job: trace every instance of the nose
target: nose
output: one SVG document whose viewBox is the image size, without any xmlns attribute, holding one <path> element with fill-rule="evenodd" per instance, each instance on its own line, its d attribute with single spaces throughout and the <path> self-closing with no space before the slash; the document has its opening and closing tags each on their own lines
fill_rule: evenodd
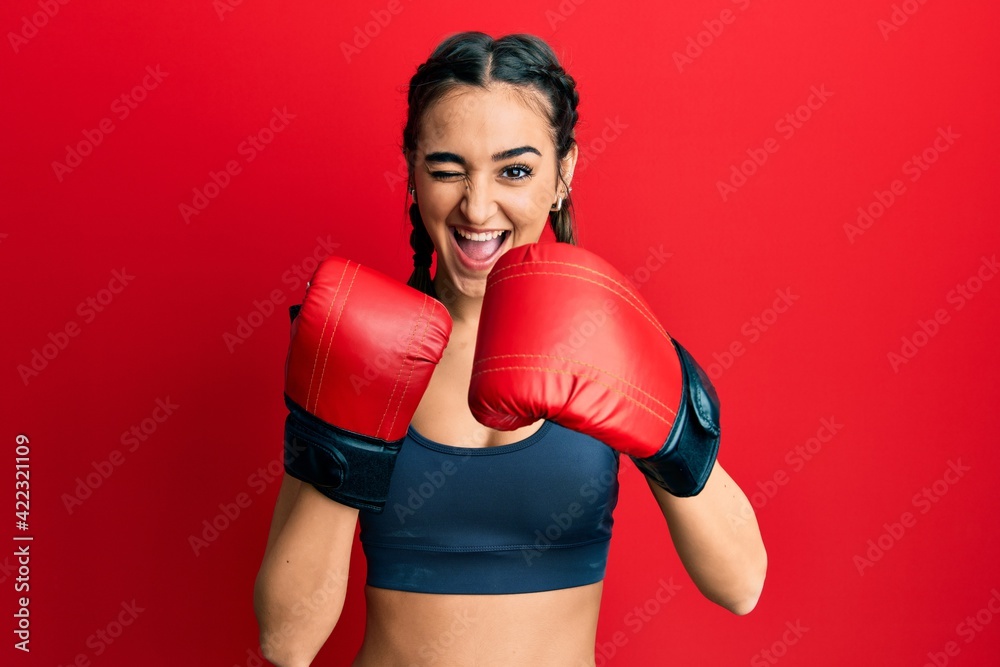
<svg viewBox="0 0 1000 667">
<path fill-rule="evenodd" d="M 462 211 L 469 224 L 475 226 L 483 226 L 494 217 L 498 208 L 494 193 L 488 179 L 470 180 L 464 193 L 462 204 Z"/>
</svg>

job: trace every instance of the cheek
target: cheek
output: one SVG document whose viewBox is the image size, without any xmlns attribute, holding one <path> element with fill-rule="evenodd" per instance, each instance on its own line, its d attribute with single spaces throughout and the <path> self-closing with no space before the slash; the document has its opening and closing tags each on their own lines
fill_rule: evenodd
<svg viewBox="0 0 1000 667">
<path fill-rule="evenodd" d="M 532 222 L 544 225 L 552 202 L 552 198 L 547 187 L 526 188 L 512 201 L 512 211 L 516 210 L 519 218 L 526 223 Z"/>
<path fill-rule="evenodd" d="M 442 191 L 437 188 L 431 188 L 424 191 L 423 197 L 420 201 L 419 206 L 422 218 L 428 226 L 429 231 L 432 225 L 443 224 L 451 212 L 458 204 L 459 199 L 445 191 Z"/>
</svg>

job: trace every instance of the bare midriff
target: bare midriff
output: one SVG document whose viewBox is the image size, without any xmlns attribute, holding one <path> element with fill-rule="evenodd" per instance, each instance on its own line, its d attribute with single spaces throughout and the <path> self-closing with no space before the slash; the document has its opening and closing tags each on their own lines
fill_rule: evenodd
<svg viewBox="0 0 1000 667">
<path fill-rule="evenodd" d="M 416 593 L 366 587 L 367 619 L 364 641 L 353 667 L 412 667 L 430 665 L 437 667 L 490 667 L 536 665 L 556 667 L 593 667 L 595 638 L 602 588 L 602 582 L 589 585 L 545 592 L 496 595 L 449 595 Z"/>
</svg>

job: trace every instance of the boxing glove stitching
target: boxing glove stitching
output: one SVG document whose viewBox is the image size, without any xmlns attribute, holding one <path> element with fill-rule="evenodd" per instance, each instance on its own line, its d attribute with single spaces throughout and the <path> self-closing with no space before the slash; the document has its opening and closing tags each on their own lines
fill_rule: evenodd
<svg viewBox="0 0 1000 667">
<path fill-rule="evenodd" d="M 419 322 L 423 324 L 423 331 L 416 349 L 418 351 L 424 351 L 426 338 L 431 326 L 431 314 L 428 314 L 425 318 L 424 313 L 429 305 L 433 311 L 434 306 L 437 302 L 430 297 L 425 295 L 422 305 L 421 316 Z M 407 392 L 409 390 L 414 370 L 416 366 L 415 352 L 408 356 L 409 364 L 409 375 L 399 402 L 390 427 L 394 425 L 400 408 Z"/>
<path fill-rule="evenodd" d="M 488 286 L 513 278 L 529 275 L 555 275 L 581 279 L 598 284 L 621 297 L 627 296 L 643 305 L 638 297 L 624 284 L 605 274 L 583 266 L 562 262 L 544 262 L 562 265 L 583 270 L 596 275 L 621 288 L 621 292 L 612 289 L 606 285 L 597 282 L 590 278 L 569 273 L 541 270 L 522 271 L 518 274 L 501 277 L 495 276 Z M 528 264 L 509 268 L 529 269 L 533 267 Z M 648 308 L 641 308 L 651 315 Z M 662 328 L 658 322 L 656 328 Z M 543 262 L 534 262 L 539 265 Z M 631 304 L 638 309 L 635 304 Z"/>
<path fill-rule="evenodd" d="M 326 369 L 333 346 L 334 339 L 349 298 L 361 266 L 359 263 L 355 269 L 345 293 L 335 322 L 329 340 L 326 345 L 326 353 L 323 362 L 323 366 L 319 375 L 319 382 L 317 386 L 316 397 L 316 410 L 318 410 L 318 403 L 321 392 L 322 383 L 325 376 Z M 337 293 L 331 303 L 331 311 L 338 295 Z M 322 336 L 318 347 L 322 347 Z M 329 311 L 326 318 L 329 319 Z"/>
<path fill-rule="evenodd" d="M 396 408 L 392 420 L 387 428 L 387 438 L 394 425 L 412 378 L 414 363 L 412 351 L 416 328 L 423 322 L 425 326 L 420 341 L 421 346 L 426 335 L 427 323 L 423 318 L 427 303 L 427 297 L 421 302 L 421 310 L 418 316 L 414 321 L 406 348 L 405 363 L 399 369 L 384 412 L 378 426 L 377 432 L 381 427 L 392 403 L 400 377 L 408 364 L 409 370 L 405 385 L 396 404 Z"/>
<path fill-rule="evenodd" d="M 580 269 L 597 275 L 608 280 L 621 288 L 623 292 L 633 299 L 652 319 L 657 328 L 666 333 L 662 326 L 656 319 L 654 314 L 647 304 L 627 285 L 619 281 L 613 277 L 591 268 L 577 264 L 552 260 L 534 260 L 532 261 L 503 267 L 491 275 L 490 278 L 495 280 L 492 282 L 498 282 L 514 276 L 508 276 L 500 279 L 500 275 L 506 271 L 528 266 L 532 264 L 553 264 Z M 551 274 L 554 275 L 573 275 L 571 274 Z M 537 272 L 545 276 L 546 272 Z"/>
<path fill-rule="evenodd" d="M 475 361 L 473 366 L 489 361 L 497 359 L 514 357 L 517 358 L 530 358 L 534 357 L 550 359 L 567 362 L 590 368 L 615 379 L 639 393 L 643 395 L 675 416 L 676 412 L 654 395 L 633 384 L 624 378 L 595 365 L 575 359 L 552 355 L 519 353 L 511 353 L 484 357 Z M 484 371 L 473 372 L 473 377 L 479 373 Z"/>
<path fill-rule="evenodd" d="M 488 285 L 487 290 L 495 288 L 496 283 L 502 282 L 509 279 L 533 275 L 539 275 L 562 276 L 591 283 L 608 291 L 622 299 L 624 302 L 631 306 L 644 318 L 660 333 L 669 341 L 672 340 L 668 333 L 656 319 L 636 306 L 631 300 L 607 285 L 586 277 L 565 273 L 546 271 L 536 271 L 532 272 L 525 272 L 512 276 L 508 276 L 495 281 L 492 285 Z M 627 296 L 633 296 L 630 292 Z"/>
<path fill-rule="evenodd" d="M 341 272 L 341 276 L 335 289 L 328 308 L 328 312 L 324 320 L 315 349 L 315 354 L 304 404 L 304 409 L 315 411 L 317 405 L 309 406 L 313 396 L 312 389 L 316 376 L 316 368 L 321 350 L 321 343 L 333 308 L 349 264 L 345 263 L 342 267 Z M 318 277 L 319 273 L 324 267 L 322 266 L 317 271 L 315 277 Z M 308 286 L 303 305 L 308 298 Z M 317 392 L 316 404 L 318 405 L 318 390 Z"/>
<path fill-rule="evenodd" d="M 672 427 L 674 421 L 669 421 L 664 417 L 646 405 L 616 388 L 605 383 L 596 378 L 569 371 L 553 369 L 525 366 L 505 366 L 475 372 L 472 377 L 482 374 L 493 372 L 515 370 L 526 370 L 568 375 L 574 377 L 588 380 L 601 385 L 623 397 L 625 399 L 634 403 L 639 407 L 648 412 L 658 419 L 668 424 Z"/>
</svg>

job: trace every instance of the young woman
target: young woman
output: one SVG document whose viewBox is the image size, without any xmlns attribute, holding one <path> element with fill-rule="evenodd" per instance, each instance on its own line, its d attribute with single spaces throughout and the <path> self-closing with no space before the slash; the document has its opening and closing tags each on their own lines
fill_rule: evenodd
<svg viewBox="0 0 1000 667">
<path fill-rule="evenodd" d="M 312 484 L 285 474 L 254 594 L 264 655 L 278 666 L 309 665 L 339 620 L 344 601 L 352 542 L 359 520 L 368 564 L 367 623 L 363 645 L 353 664 L 359 667 L 430 665 L 593 665 L 595 637 L 613 510 L 617 499 L 619 454 L 606 444 L 544 418 L 508 431 L 483 426 L 470 408 L 469 393 L 488 272 L 509 250 L 536 243 L 549 223 L 559 243 L 574 244 L 569 188 L 578 156 L 574 138 L 578 99 L 575 83 L 542 40 L 526 34 L 497 38 L 471 31 L 445 39 L 411 79 L 403 147 L 409 167 L 414 272 L 409 285 L 441 302 L 451 319 L 451 331 L 408 426 L 379 513 L 365 503 L 336 502 Z M 678 497 L 650 478 L 649 486 L 685 568 L 705 597 L 740 615 L 753 610 L 763 585 L 767 558 L 749 501 L 714 458 L 695 496 Z M 431 279 L 432 252 L 438 265 Z"/>
</svg>

